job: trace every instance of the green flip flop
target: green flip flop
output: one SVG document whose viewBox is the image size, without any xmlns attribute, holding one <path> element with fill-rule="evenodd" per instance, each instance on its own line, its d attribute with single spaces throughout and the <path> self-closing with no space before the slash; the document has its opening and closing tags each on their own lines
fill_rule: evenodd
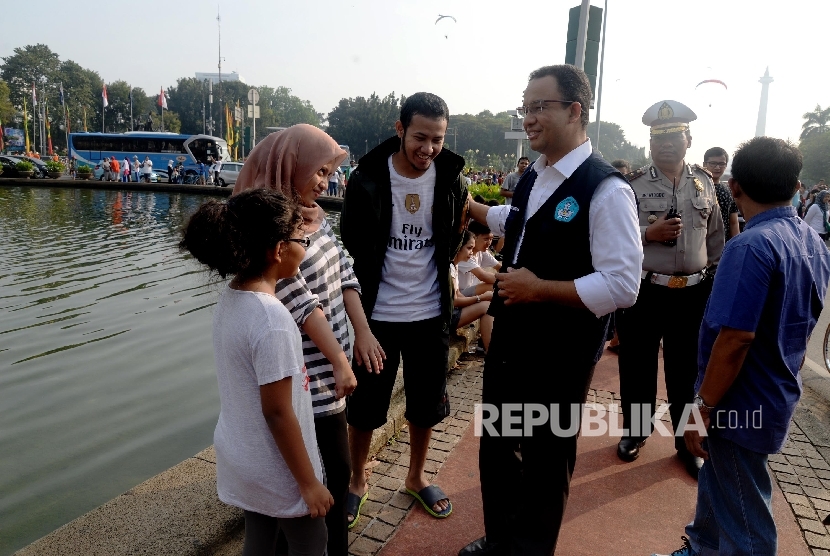
<svg viewBox="0 0 830 556">
<path fill-rule="evenodd" d="M 350 492 L 347 494 L 346 507 L 346 513 L 355 517 L 349 524 L 348 522 L 348 529 L 352 529 L 359 521 L 361 508 L 368 498 L 368 491 L 362 497 Z"/>
<path fill-rule="evenodd" d="M 407 488 L 406 491 L 418 500 L 429 514 L 436 518 L 442 519 L 447 517 L 451 514 L 453 509 L 452 504 L 449 500 L 448 496 L 436 485 L 430 485 L 418 492 Z M 441 512 L 435 512 L 432 508 L 437 502 L 444 499 L 448 499 L 448 507 Z"/>
</svg>

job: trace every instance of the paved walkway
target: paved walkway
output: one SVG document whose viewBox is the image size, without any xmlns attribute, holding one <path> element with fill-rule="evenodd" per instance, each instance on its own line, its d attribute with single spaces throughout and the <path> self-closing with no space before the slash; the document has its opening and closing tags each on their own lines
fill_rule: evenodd
<svg viewBox="0 0 830 556">
<path fill-rule="evenodd" d="M 432 518 L 406 494 L 403 484 L 409 456 L 408 434 L 405 428 L 372 462 L 370 501 L 364 505 L 360 523 L 350 532 L 350 553 L 356 556 L 454 555 L 468 542 L 484 534 L 478 473 L 478 441 L 471 426 L 473 404 L 480 400 L 482 359 L 465 357 L 448 378 L 453 414 L 436 428 L 427 468 L 454 503 L 454 514 L 444 521 Z M 581 437 L 571 494 L 557 551 L 558 555 L 648 555 L 657 550 L 668 553 L 679 547 L 684 525 L 692 519 L 697 487 L 674 455 L 673 439 L 652 435 L 638 460 L 628 465 L 615 458 L 616 437 Z M 830 556 L 830 533 L 821 521 L 830 510 L 830 450 L 820 442 L 815 446 L 796 423 L 785 451 L 769 460 L 777 481 L 772 502 L 779 534 L 779 553 L 789 556 Z M 596 369 L 589 400 L 605 404 L 615 401 L 618 388 L 616 356 L 607 352 Z M 666 398 L 661 384 L 657 395 Z"/>
</svg>

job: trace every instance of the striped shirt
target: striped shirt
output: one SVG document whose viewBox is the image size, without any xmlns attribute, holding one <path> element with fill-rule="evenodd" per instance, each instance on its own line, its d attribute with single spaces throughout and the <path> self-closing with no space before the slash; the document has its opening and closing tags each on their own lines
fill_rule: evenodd
<svg viewBox="0 0 830 556">
<path fill-rule="evenodd" d="M 325 218 L 319 229 L 309 236 L 311 243 L 300 266 L 300 272 L 294 277 L 279 280 L 276 287 L 276 296 L 290 312 L 302 335 L 303 354 L 310 382 L 313 407 L 315 418 L 338 413 L 345 408 L 345 399 L 335 400 L 335 382 L 332 365 L 302 329 L 302 325 L 317 307 L 321 308 L 327 319 L 337 340 L 345 353 L 349 353 L 350 345 L 343 293 L 346 288 L 360 289 L 356 276 L 328 222 Z"/>
</svg>

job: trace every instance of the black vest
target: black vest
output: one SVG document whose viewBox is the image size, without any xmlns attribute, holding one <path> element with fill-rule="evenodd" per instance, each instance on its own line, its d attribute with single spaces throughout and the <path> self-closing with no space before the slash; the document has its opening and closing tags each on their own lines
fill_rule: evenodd
<svg viewBox="0 0 830 556">
<path fill-rule="evenodd" d="M 516 187 L 505 229 L 505 244 L 502 251 L 505 267 L 526 268 L 544 280 L 570 281 L 594 273 L 589 238 L 589 210 L 594 193 L 600 182 L 611 175 L 623 176 L 598 155 L 592 154 L 562 184 L 526 223 L 524 237 L 516 264 L 511 264 L 522 230 L 529 196 L 538 175 L 532 166 L 525 172 Z M 572 308 L 554 303 L 540 303 L 504 305 L 502 298 L 494 297 L 489 312 L 496 317 L 493 341 L 503 358 L 530 362 L 534 360 L 553 360 L 573 365 L 588 366 L 595 364 L 602 354 L 610 315 L 598 318 L 587 309 Z"/>
</svg>

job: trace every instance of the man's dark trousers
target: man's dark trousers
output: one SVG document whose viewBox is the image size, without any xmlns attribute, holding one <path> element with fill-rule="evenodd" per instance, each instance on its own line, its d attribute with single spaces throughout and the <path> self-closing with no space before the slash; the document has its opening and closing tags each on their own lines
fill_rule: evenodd
<svg viewBox="0 0 830 556">
<path fill-rule="evenodd" d="M 661 337 L 663 341 L 664 372 L 673 431 L 678 431 L 685 404 L 691 403 L 694 396 L 694 385 L 698 375 L 698 339 L 704 311 L 712 286 L 712 279 L 707 279 L 697 285 L 675 289 L 651 283 L 645 279 L 641 284 L 638 299 L 634 306 L 617 312 L 615 317 L 620 344 L 619 367 L 623 416 L 623 428 L 630 431 L 632 423 L 632 404 L 649 405 L 653 416 L 657 391 L 658 361 Z M 641 434 L 630 433 L 633 438 L 645 438 L 651 434 L 650 423 L 646 423 Z M 682 436 L 675 436 L 675 450 L 686 450 Z"/>
<path fill-rule="evenodd" d="M 488 540 L 511 547 L 512 554 L 527 556 L 549 556 L 555 548 L 569 493 L 569 486 L 576 459 L 577 435 L 559 436 L 553 434 L 549 423 L 533 428 L 533 435 L 526 437 L 490 436 L 484 427 L 480 441 L 479 463 L 486 535 Z M 559 415 L 552 415 L 550 419 L 558 419 L 563 430 L 571 427 L 571 408 L 584 403 L 594 370 L 593 362 L 584 360 L 576 367 L 567 356 L 561 357 L 562 350 L 543 346 L 529 346 L 520 350 L 511 349 L 517 344 L 508 341 L 509 333 L 500 334 L 497 318 L 492 341 L 485 365 L 482 402 L 500 407 L 506 403 L 539 403 L 549 408 L 552 403 L 560 404 Z M 523 379 L 525 369 L 534 369 L 533 380 Z M 494 424 L 496 431 L 501 434 L 501 412 Z M 568 351 L 566 346 L 553 346 Z"/>
</svg>

